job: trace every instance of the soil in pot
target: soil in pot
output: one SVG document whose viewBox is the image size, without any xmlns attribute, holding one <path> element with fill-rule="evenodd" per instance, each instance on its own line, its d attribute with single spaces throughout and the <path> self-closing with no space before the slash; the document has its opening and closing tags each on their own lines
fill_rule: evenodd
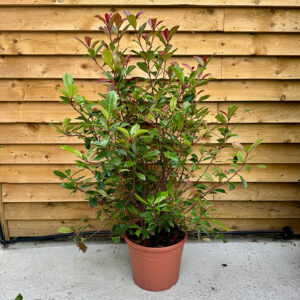
<svg viewBox="0 0 300 300">
<path fill-rule="evenodd" d="M 147 247 L 165 247 L 173 245 L 178 243 L 184 239 L 185 237 L 185 232 L 180 229 L 176 226 L 176 227 L 171 228 L 170 232 L 167 232 L 164 228 L 159 234 L 158 231 L 155 235 L 151 235 L 149 239 L 142 239 L 142 236 L 138 237 L 135 235 L 128 235 L 128 238 L 133 242 L 139 245 Z"/>
</svg>

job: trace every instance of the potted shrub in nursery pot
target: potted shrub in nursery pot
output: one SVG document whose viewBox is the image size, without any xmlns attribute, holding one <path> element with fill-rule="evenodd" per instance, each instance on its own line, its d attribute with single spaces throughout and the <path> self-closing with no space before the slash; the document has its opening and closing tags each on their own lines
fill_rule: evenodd
<svg viewBox="0 0 300 300">
<path fill-rule="evenodd" d="M 248 163 L 251 151 L 263 140 L 258 140 L 253 144 L 244 147 L 237 142 L 229 142 L 235 136 L 230 123 L 238 108 L 234 105 L 228 107 L 228 111 L 219 111 L 214 118 L 202 102 L 210 96 L 204 95 L 202 87 L 211 79 L 204 72 L 210 59 L 203 57 L 194 57 L 194 65 L 174 62 L 173 56 L 176 50 L 172 48 L 171 39 L 178 29 L 178 25 L 169 29 L 154 18 L 138 26 L 137 21 L 141 13 L 135 15 L 125 12 L 124 18 L 118 13 L 96 16 L 103 24 L 99 28 L 106 36 L 106 41 L 94 41 L 89 35 L 80 41 L 87 49 L 87 54 L 98 66 L 103 76 L 99 81 L 107 85 L 107 94 L 99 93 L 99 101 L 91 101 L 79 94 L 71 76 L 66 73 L 63 77 L 64 89 L 60 89 L 62 102 L 71 105 L 78 114 L 77 121 L 66 118 L 57 130 L 67 136 L 76 136 L 85 143 L 86 151 L 83 153 L 66 145 L 61 147 L 76 155 L 77 170 L 54 171 L 56 175 L 64 179 L 62 186 L 74 192 L 79 191 L 84 193 L 91 207 L 96 208 L 98 221 L 110 226 L 113 240 L 117 242 L 124 236 L 129 248 L 133 277 L 136 284 L 145 290 L 156 291 L 168 289 L 178 281 L 182 251 L 188 232 L 196 233 L 202 239 L 214 232 L 216 238 L 222 238 L 221 232 L 225 227 L 218 221 L 210 218 L 211 207 L 207 199 L 210 194 L 225 193 L 224 186 L 228 186 L 230 191 L 236 186 L 230 180 L 238 178 L 246 188 L 247 183 L 239 173 L 244 167 L 248 172 L 252 168 Z M 63 227 L 58 230 L 63 233 L 72 232 L 79 247 L 85 252 L 84 238 L 79 234 L 88 227 L 79 225 L 69 228 Z M 223 148 L 232 148 L 232 155 L 226 168 L 216 165 L 216 159 Z M 131 53 L 122 47 L 123 43 L 122 39 L 128 31 L 134 38 Z M 217 125 L 207 125 L 208 121 Z"/>
</svg>

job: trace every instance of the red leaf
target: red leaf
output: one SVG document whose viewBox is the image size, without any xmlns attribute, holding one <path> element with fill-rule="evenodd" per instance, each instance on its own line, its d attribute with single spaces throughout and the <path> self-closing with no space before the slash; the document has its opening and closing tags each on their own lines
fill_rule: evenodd
<svg viewBox="0 0 300 300">
<path fill-rule="evenodd" d="M 142 11 L 140 12 L 138 12 L 135 17 L 136 17 L 137 20 L 138 18 L 143 12 L 144 11 Z"/>
<path fill-rule="evenodd" d="M 188 69 L 192 71 L 191 65 L 190 67 L 188 64 L 182 63 L 182 65 L 183 65 L 188 68 Z"/>
<path fill-rule="evenodd" d="M 98 15 L 94 16 L 105 23 L 105 19 L 102 17 Z"/>
<path fill-rule="evenodd" d="M 161 32 L 161 34 L 166 41 L 168 41 L 168 39 L 169 29 L 167 28 Z"/>
<path fill-rule="evenodd" d="M 122 22 L 122 18 L 120 14 L 119 13 L 115 13 L 117 14 L 114 14 L 113 18 L 114 22 L 115 23 L 117 28 L 119 29 L 121 27 L 123 20 Z"/>
<path fill-rule="evenodd" d="M 105 13 L 105 19 L 107 24 L 108 24 L 111 16 L 111 14 Z"/>
<path fill-rule="evenodd" d="M 90 47 L 92 39 L 90 36 L 85 36 L 84 38 L 88 47 Z"/>
<path fill-rule="evenodd" d="M 151 28 L 154 30 L 156 26 L 157 20 L 157 18 L 153 18 L 155 19 L 148 19 L 148 22 Z"/>
<path fill-rule="evenodd" d="M 84 254 L 86 252 L 87 248 L 87 246 L 83 243 L 77 243 L 77 245 L 80 251 L 81 250 Z"/>
</svg>

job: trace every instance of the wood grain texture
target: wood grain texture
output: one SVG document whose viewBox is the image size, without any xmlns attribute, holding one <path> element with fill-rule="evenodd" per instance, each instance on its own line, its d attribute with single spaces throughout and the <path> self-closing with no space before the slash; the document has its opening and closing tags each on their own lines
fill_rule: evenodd
<svg viewBox="0 0 300 300">
<path fill-rule="evenodd" d="M 206 93 L 211 96 L 204 102 L 213 101 L 300 101 L 300 80 L 215 80 L 209 82 L 204 88 Z M 63 86 L 61 79 L 0 79 L 0 101 L 60 101 L 60 94 L 57 88 Z M 90 100 L 95 100 L 99 99 L 98 93 L 106 93 L 106 86 L 96 80 L 87 80 L 77 79 L 75 83 L 79 89 L 78 93 L 83 95 Z"/>
<path fill-rule="evenodd" d="M 243 188 L 242 184 L 237 184 L 235 190 L 229 192 L 227 187 L 223 188 L 227 191 L 227 194 L 219 193 L 214 195 L 214 200 L 216 201 L 220 200 L 227 201 L 237 201 L 241 200 L 248 201 L 300 201 L 300 185 L 297 183 L 249 183 L 247 189 Z M 4 194 L 2 199 L 5 199 Z"/>
<path fill-rule="evenodd" d="M 58 184 L 3 184 L 2 194 L 3 202 L 71 202 L 82 201 L 85 199 L 85 195 L 80 192 L 72 193 L 68 190 L 63 188 Z"/>
<path fill-rule="evenodd" d="M 10 233 L 12 237 L 25 236 L 39 236 L 56 234 L 58 233 L 57 229 L 62 226 L 73 226 L 80 220 L 67 220 L 31 220 L 27 221 L 21 220 L 16 220 L 8 221 L 8 225 Z M 300 232 L 300 223 L 298 219 L 284 219 L 280 218 L 272 219 L 267 218 L 239 219 L 234 218 L 230 219 L 218 219 L 231 230 L 235 231 L 238 230 L 280 230 L 286 226 L 290 226 L 294 231 L 294 233 L 299 234 Z M 89 231 L 95 231 L 100 229 L 105 230 L 109 230 L 110 228 L 97 220 L 89 220 L 84 224 L 89 224 L 92 226 L 87 229 Z"/>
<path fill-rule="evenodd" d="M 10 236 L 7 221 L 5 217 L 5 211 L 2 199 L 2 186 L 0 183 L 0 226 L 2 230 L 4 237 L 5 240 L 9 240 L 10 238 Z"/>
<path fill-rule="evenodd" d="M 59 145 L 20 145 L 6 145 L 0 152 L 0 164 L 70 164 L 74 163 L 75 156 L 69 152 L 61 149 Z M 285 163 L 287 164 L 300 163 L 300 144 L 262 144 L 256 149 L 252 153 L 254 157 L 251 161 L 251 163 Z M 225 148 L 220 153 L 217 159 L 217 163 L 226 163 L 227 159 L 232 157 L 231 155 L 235 150 Z M 84 145 L 71 145 L 71 147 L 80 151 L 85 152 L 86 150 Z M 196 145 L 193 148 L 193 153 L 198 155 L 200 146 Z"/>
<path fill-rule="evenodd" d="M 50 56 L 46 59 L 42 56 L 5 56 L 0 58 L 0 78 L 27 79 L 31 78 L 36 79 L 43 78 L 47 79 L 54 78 L 61 78 L 66 71 L 71 74 L 74 79 L 97 79 L 101 77 L 101 73 L 95 64 L 90 59 L 85 57 L 59 56 L 56 57 Z M 287 57 L 222 57 L 215 57 L 208 66 L 207 71 L 213 77 L 217 79 L 300 79 L 300 71 L 298 67 L 300 63 L 300 57 L 295 57 L 291 58 Z M 179 63 L 186 63 L 191 65 L 195 65 L 195 60 L 188 57 L 179 57 L 175 60 Z M 133 70 L 132 76 L 140 76 L 141 72 Z"/>
<path fill-rule="evenodd" d="M 76 137 L 66 137 L 57 132 L 56 129 L 47 124 L 31 123 L 7 124 L 0 124 L 0 144 L 4 145 L 11 144 L 79 144 L 83 142 Z M 238 141 L 242 143 L 252 143 L 260 138 L 264 138 L 264 143 L 300 143 L 300 124 L 241 124 L 236 127 L 235 131 L 239 136 Z M 217 138 L 213 137 L 204 141 L 215 143 Z M 7 132 L 11 132 L 8 136 Z M 230 140 L 234 142 L 234 139 Z"/>
<path fill-rule="evenodd" d="M 46 58 L 43 56 L 4 56 L 0 58 L 0 78 L 15 78 L 19 79 L 24 78 L 43 78 L 47 79 L 52 78 L 61 78 L 67 72 L 72 75 L 73 78 L 88 79 L 98 79 L 103 76 L 102 72 L 92 60 L 88 57 L 66 56 L 50 56 Z M 208 66 L 207 73 L 210 73 L 212 77 L 220 78 L 221 72 L 221 58 L 216 57 Z M 197 64 L 196 60 L 190 57 L 179 57 L 176 61 L 189 64 L 193 66 Z M 136 69 L 131 73 L 134 76 L 144 76 L 143 71 Z M 137 62 L 136 58 L 132 58 L 133 61 Z"/>
<path fill-rule="evenodd" d="M 5 183 L 61 183 L 62 181 L 52 173 L 55 170 L 65 171 L 67 169 L 75 170 L 74 165 L 64 165 L 61 164 L 57 165 L 0 165 L 0 182 Z M 289 182 L 294 183 L 298 182 L 300 178 L 299 165 L 295 164 L 292 165 L 288 164 L 267 164 L 267 169 L 258 169 L 254 167 L 250 174 L 242 170 L 241 175 L 249 182 L 283 182 L 287 183 Z M 236 182 L 240 182 L 239 176 L 237 176 L 231 180 Z M 200 171 L 195 171 L 195 177 L 198 176 Z M 227 167 L 224 165 L 220 165 L 220 167 Z M 85 171 L 81 173 L 85 175 Z"/>
<path fill-rule="evenodd" d="M 54 202 L 42 203 L 4 203 L 5 215 L 5 220 L 32 220 L 77 219 L 96 219 L 97 213 L 97 209 L 90 209 L 88 202 L 70 202 L 58 203 Z M 211 202 L 211 207 L 217 210 L 210 213 L 212 218 L 271 218 L 300 218 L 300 205 L 299 201 L 280 202 L 262 201 L 258 202 L 232 201 L 234 202 L 222 201 Z"/>
<path fill-rule="evenodd" d="M 104 15 L 105 12 L 110 12 L 112 8 L 100 7 L 84 7 L 80 8 L 70 7 L 49 7 L 45 8 L 33 7 L 2 7 L 0 13 L 0 18 L 2 21 L 0 27 L 0 31 L 96 31 L 102 25 L 98 19 L 93 16 L 98 15 Z M 164 20 L 165 26 L 176 26 L 180 18 L 180 30 L 185 31 L 219 31 L 223 30 L 223 17 L 224 15 L 223 8 L 170 8 L 162 7 L 158 8 L 154 7 L 146 7 L 142 9 L 145 12 L 140 16 L 139 21 L 141 25 L 148 20 L 148 18 L 156 17 L 160 20 Z M 129 11 L 134 14 L 138 13 L 141 9 L 133 8 Z M 123 8 L 113 8 L 114 11 L 118 11 L 123 15 Z M 146 29 L 150 28 L 148 23 Z"/>
<path fill-rule="evenodd" d="M 265 32 L 300 32 L 300 11 L 296 9 L 290 9 L 272 8 L 270 9 L 240 8 L 238 9 L 225 9 L 224 14 L 224 31 L 242 31 Z"/>
<path fill-rule="evenodd" d="M 179 0 L 143 0 L 142 5 L 145 6 L 188 6 L 219 6 L 223 7 L 230 6 L 241 6 L 258 7 L 262 6 L 279 7 L 295 7 L 300 6 L 299 0 L 259 0 L 261 1 L 253 0 L 238 0 L 240 1 L 232 0 L 189 0 L 185 1 Z M 61 6 L 68 5 L 76 6 L 99 5 L 99 0 L 2 0 L 1 5 L 10 6 L 42 6 L 46 5 Z M 141 2 L 136 0 L 118 0 L 113 2 L 115 6 L 137 6 L 141 4 Z M 101 0 L 101 6 L 106 6 L 111 7 L 112 3 L 111 1 L 107 0 Z"/>
<path fill-rule="evenodd" d="M 298 67 L 300 60 L 297 58 L 271 57 L 273 58 L 265 57 L 249 57 L 245 58 L 241 57 L 224 57 L 221 64 L 222 66 L 222 71 L 221 78 L 226 79 L 297 79 L 300 75 L 300 71 Z"/>
<path fill-rule="evenodd" d="M 298 9 L 266 8 L 199 8 L 145 7 L 140 18 L 141 24 L 146 21 L 150 17 L 156 17 L 163 20 L 167 26 L 176 26 L 180 18 L 180 26 L 180 31 L 234 31 L 263 32 L 299 32 L 299 25 L 300 13 Z M 79 8 L 73 7 L 49 7 L 45 8 L 33 7 L 2 7 L 0 14 L 1 21 L 0 30 L 9 31 L 96 31 L 101 24 L 94 16 L 98 14 L 102 15 L 109 10 L 105 7 L 83 7 Z M 129 10 L 134 14 L 138 13 L 141 9 L 133 8 Z M 122 8 L 115 8 L 112 10 L 123 12 Z"/>
<path fill-rule="evenodd" d="M 243 103 L 235 103 L 239 108 L 236 115 L 232 117 L 231 122 L 234 123 L 296 123 L 300 122 L 299 113 L 300 106 L 300 102 L 286 103 L 271 103 L 253 102 Z M 233 104 L 229 103 L 219 103 L 218 109 L 223 111 L 227 111 L 228 107 Z M 247 110 L 251 110 L 248 113 Z"/>
<path fill-rule="evenodd" d="M 78 117 L 78 113 L 69 106 L 61 103 L 51 102 L 2 102 L 0 105 L 0 123 L 58 123 L 62 121 L 67 117 L 71 118 L 73 122 L 77 122 L 76 117 Z M 300 102 L 266 103 L 256 102 L 241 103 L 236 103 L 239 108 L 238 113 L 232 119 L 231 123 L 300 123 L 299 112 Z M 216 122 L 215 116 L 217 113 L 217 103 L 209 102 L 203 104 L 203 106 L 207 107 L 210 112 L 207 116 L 207 122 L 212 123 Z M 227 111 L 228 106 L 232 105 L 232 103 L 219 103 L 218 110 Z M 251 110 L 248 112 L 244 112 L 247 110 Z M 265 114 L 267 110 L 269 114 Z"/>
<path fill-rule="evenodd" d="M 30 184 L 2 184 L 2 199 L 3 203 L 13 203 L 26 202 L 30 203 L 35 202 L 76 202 L 85 200 L 85 195 L 79 192 L 73 193 L 63 188 L 58 184 Z M 226 194 L 219 193 L 212 196 L 214 201 L 291 201 L 300 201 L 300 185 L 296 183 L 249 183 L 246 191 L 242 185 L 243 184 L 236 184 L 236 189 Z"/>
<path fill-rule="evenodd" d="M 300 56 L 300 37 L 296 34 L 284 34 L 280 33 L 266 34 L 232 33 L 177 33 L 172 39 L 172 44 L 173 48 L 178 48 L 176 55 L 240 55 L 267 55 Z M 7 55 L 80 55 L 86 54 L 86 48 L 80 43 L 74 39 L 75 36 L 83 40 L 85 35 L 91 35 L 96 40 L 108 40 L 103 33 L 86 33 L 44 32 L 3 32 L 0 36 L 0 54 Z M 121 48 L 129 47 L 128 52 L 133 49 L 137 51 L 138 47 L 133 41 L 134 36 L 126 35 L 121 39 Z"/>
</svg>

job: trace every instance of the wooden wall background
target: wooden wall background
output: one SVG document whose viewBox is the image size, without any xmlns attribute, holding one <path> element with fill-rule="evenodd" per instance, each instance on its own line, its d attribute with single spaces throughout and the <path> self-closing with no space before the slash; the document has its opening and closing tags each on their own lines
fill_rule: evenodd
<svg viewBox="0 0 300 300">
<path fill-rule="evenodd" d="M 56 89 L 61 83 L 61 77 L 67 71 L 75 78 L 82 94 L 91 99 L 96 99 L 97 93 L 105 88 L 95 80 L 101 75 L 89 59 L 82 56 L 85 50 L 73 37 L 88 34 L 101 38 L 102 34 L 97 31 L 98 21 L 93 16 L 112 10 L 144 11 L 142 18 L 157 17 L 170 26 L 180 24 L 180 31 L 174 40 L 174 45 L 179 48 L 177 61 L 189 61 L 192 55 L 206 55 L 217 54 L 209 66 L 209 70 L 217 80 L 207 85 L 207 92 L 212 95 L 207 104 L 214 112 L 236 102 L 240 107 L 240 113 L 246 108 L 252 109 L 249 115 L 241 114 L 235 120 L 239 125 L 240 142 L 250 143 L 263 136 L 265 142 L 257 151 L 254 163 L 265 163 L 268 169 L 255 169 L 244 177 L 250 182 L 247 191 L 239 186 L 236 191 L 225 196 L 215 196 L 212 203 L 218 210 L 216 216 L 233 230 L 280 229 L 284 226 L 291 226 L 295 232 L 300 233 L 300 190 L 299 186 L 300 140 L 300 0 L 144 0 L 114 0 L 114 8 L 109 0 L 2 0 L 0 10 L 0 146 L 0 176 L 1 190 L 0 213 L 2 227 L 6 237 L 46 235 L 56 233 L 59 226 L 72 224 L 83 217 L 90 218 L 94 229 L 98 227 L 94 219 L 95 214 L 82 199 L 82 195 L 73 195 L 61 188 L 57 177 L 53 175 L 53 170 L 72 167 L 73 156 L 59 148 L 59 144 L 72 144 L 80 150 L 83 146 L 75 139 L 61 137 L 48 123 L 58 121 L 72 113 L 68 107 L 59 103 Z"/>
</svg>

